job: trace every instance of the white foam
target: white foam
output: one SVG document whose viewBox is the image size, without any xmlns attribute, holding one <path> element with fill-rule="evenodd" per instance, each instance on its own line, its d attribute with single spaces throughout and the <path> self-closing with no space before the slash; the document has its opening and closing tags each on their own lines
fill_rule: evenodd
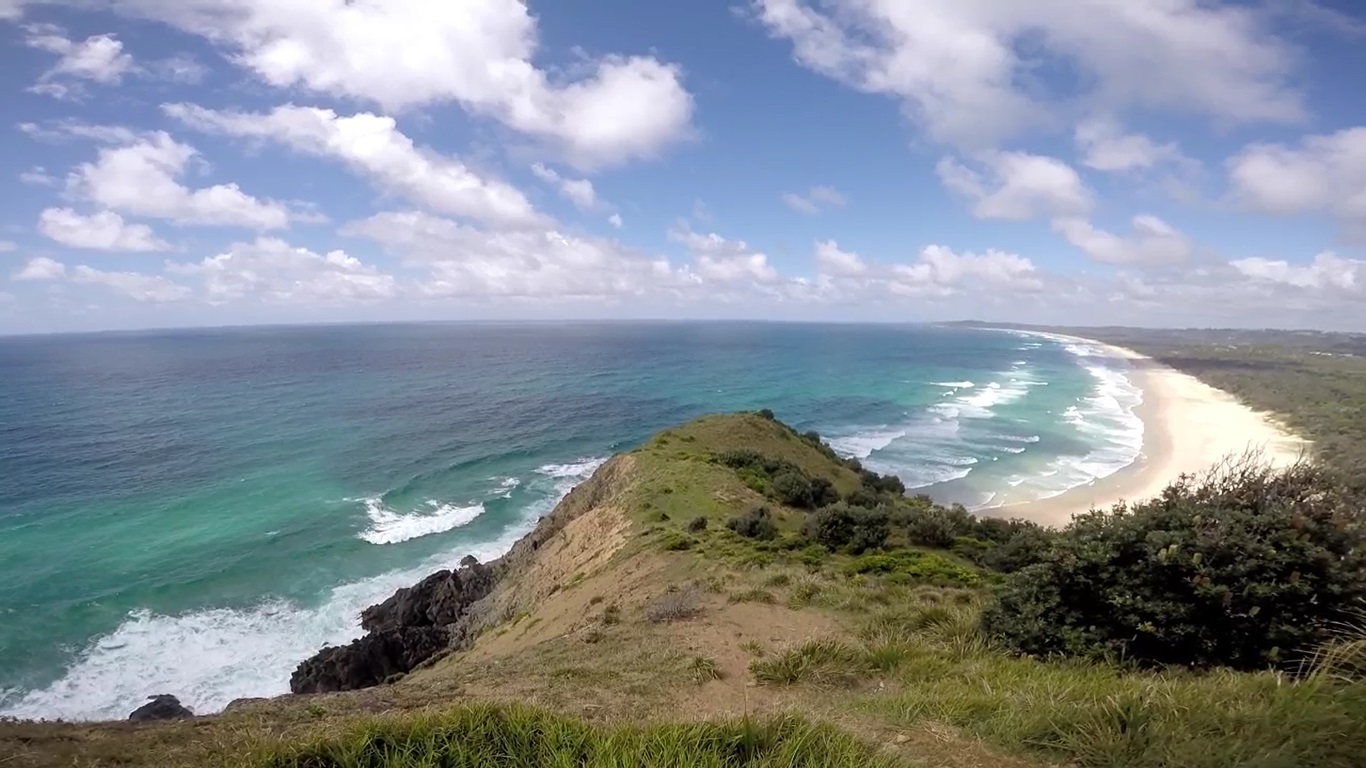
<svg viewBox="0 0 1366 768">
<path fill-rule="evenodd" d="M 444 504 L 431 499 L 427 503 L 432 512 L 399 513 L 386 507 L 378 496 L 364 499 L 367 514 L 372 524 L 357 536 L 363 540 L 376 545 L 395 544 L 430 535 L 447 532 L 470 523 L 486 512 L 482 503 L 466 506 Z"/>
<path fill-rule="evenodd" d="M 830 438 L 826 441 L 834 451 L 843 456 L 865 459 L 875 452 L 886 448 L 897 440 L 907 435 L 906 429 L 884 429 L 869 431 L 847 436 Z"/>
<path fill-rule="evenodd" d="M 972 381 L 963 380 L 965 381 L 947 382 L 933 382 L 933 385 L 953 389 L 969 388 L 976 386 Z"/>
<path fill-rule="evenodd" d="M 39 691 L 0 691 L 0 717 L 63 719 L 80 721 L 122 719 L 152 694 L 171 693 L 198 714 L 218 712 L 233 699 L 287 694 L 290 675 L 298 663 L 326 645 L 342 645 L 360 636 L 359 613 L 365 608 L 470 553 L 484 562 L 504 553 L 577 482 L 584 480 L 606 459 L 592 459 L 569 465 L 550 465 L 537 471 L 556 479 L 555 493 L 527 507 L 520 519 L 493 541 L 460 544 L 414 566 L 335 587 L 317 607 L 304 607 L 276 598 L 245 609 L 212 608 L 176 616 L 159 615 L 145 610 L 133 611 L 115 631 L 92 641 L 59 679 Z M 579 467 L 580 475 L 570 474 L 570 467 Z"/>
</svg>

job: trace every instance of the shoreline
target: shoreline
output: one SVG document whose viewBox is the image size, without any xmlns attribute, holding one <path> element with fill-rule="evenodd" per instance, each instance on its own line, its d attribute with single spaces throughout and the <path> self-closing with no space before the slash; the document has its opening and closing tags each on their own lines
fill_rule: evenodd
<svg viewBox="0 0 1366 768">
<path fill-rule="evenodd" d="M 1058 340 L 1076 341 L 1101 348 L 1111 357 L 1127 360 L 1131 366 L 1126 375 L 1142 392 L 1142 402 L 1133 410 L 1144 426 L 1142 449 L 1133 462 L 1109 475 L 1049 498 L 1004 504 L 980 511 L 991 516 L 1024 518 L 1049 527 L 1065 527 L 1075 515 L 1121 502 L 1139 502 L 1158 496 L 1164 488 L 1182 474 L 1201 474 L 1229 457 L 1258 451 L 1264 460 L 1278 467 L 1290 465 L 1304 456 L 1310 442 L 1294 434 L 1268 413 L 1254 410 L 1226 392 L 1129 349 L 1079 337 L 1056 334 L 1039 334 Z"/>
</svg>

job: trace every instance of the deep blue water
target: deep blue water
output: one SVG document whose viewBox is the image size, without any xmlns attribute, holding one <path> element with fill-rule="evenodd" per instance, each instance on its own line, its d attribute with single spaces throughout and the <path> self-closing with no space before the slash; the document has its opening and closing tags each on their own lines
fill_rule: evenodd
<svg viewBox="0 0 1366 768">
<path fill-rule="evenodd" d="M 322 645 L 356 637 L 358 610 L 462 555 L 497 556 L 611 453 L 631 447 L 659 429 L 705 413 L 768 407 L 789 424 L 826 434 L 837 449 L 946 501 L 988 506 L 995 499 L 1050 495 L 1113 471 L 1136 456 L 1142 428 L 1131 412 L 1137 397 L 1121 366 L 1082 344 L 996 331 L 928 327 L 695 323 L 691 324 L 437 325 L 266 328 L 0 338 L 0 715 L 117 719 L 151 693 L 173 692 L 198 712 L 215 711 L 233 698 L 284 693 L 292 666 Z"/>
</svg>

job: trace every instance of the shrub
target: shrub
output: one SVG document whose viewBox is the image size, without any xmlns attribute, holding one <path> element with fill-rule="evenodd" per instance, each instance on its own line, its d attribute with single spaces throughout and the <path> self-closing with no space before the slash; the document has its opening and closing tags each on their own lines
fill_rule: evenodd
<svg viewBox="0 0 1366 768">
<path fill-rule="evenodd" d="M 1056 533 L 1036 524 L 1029 523 L 1021 526 L 1017 526 L 1014 533 L 1008 539 L 983 553 L 980 563 L 986 567 L 1004 573 L 1011 573 L 1042 561 L 1053 544 Z"/>
<path fill-rule="evenodd" d="M 762 505 L 756 505 L 747 510 L 743 515 L 730 518 L 726 523 L 727 527 L 738 534 L 747 538 L 762 540 L 771 540 L 776 538 L 778 531 L 767 507 Z"/>
<path fill-rule="evenodd" d="M 661 547 L 667 551 L 684 551 L 692 549 L 697 544 L 697 540 L 691 537 L 677 531 L 668 531 L 660 540 Z"/>
<path fill-rule="evenodd" d="M 1280 472 L 1239 461 L 1201 478 L 1183 477 L 1150 502 L 1080 516 L 1054 540 L 1039 562 L 1010 575 L 997 602 L 983 614 L 983 627 L 1017 650 L 1033 654 L 1065 654 L 1120 657 L 1144 663 L 1257 669 L 1299 657 L 1331 637 L 1331 627 L 1366 601 L 1366 543 L 1359 511 L 1321 469 L 1303 464 Z"/>
<path fill-rule="evenodd" d="M 922 546 L 945 549 L 950 548 L 958 537 L 971 536 L 975 531 L 976 519 L 960 505 L 947 508 L 935 505 L 927 509 L 912 511 L 905 519 L 907 541 Z"/>
<path fill-rule="evenodd" d="M 833 551 L 847 550 L 855 554 L 884 546 L 889 533 L 888 513 L 882 509 L 873 510 L 850 506 L 844 503 L 837 503 L 823 508 L 808 517 L 803 529 L 805 537 Z"/>
<path fill-rule="evenodd" d="M 883 503 L 884 496 L 865 487 L 861 487 L 845 496 L 844 501 L 851 506 L 870 508 L 875 508 Z"/>
<path fill-rule="evenodd" d="M 703 516 L 698 516 L 691 519 L 686 526 L 688 531 L 696 533 L 706 530 L 708 523 L 708 519 Z"/>
<path fill-rule="evenodd" d="M 935 584 L 972 586 L 981 583 L 980 574 L 939 554 L 905 550 L 890 553 L 868 554 L 851 561 L 843 568 L 846 575 L 870 574 L 902 576 L 908 581 L 926 582 Z"/>
<path fill-rule="evenodd" d="M 800 471 L 785 470 L 773 477 L 772 486 L 777 500 L 784 505 L 800 508 L 811 508 L 813 500 L 812 484 Z"/>
<path fill-rule="evenodd" d="M 770 409 L 765 408 L 758 411 L 757 414 L 763 418 L 773 421 L 776 421 L 776 417 L 773 411 Z"/>
<path fill-rule="evenodd" d="M 700 591 L 693 585 L 681 588 L 672 588 L 653 600 L 645 606 L 644 615 L 650 622 L 659 623 L 681 621 L 693 618 L 700 614 L 702 598 Z"/>
<path fill-rule="evenodd" d="M 810 481 L 812 499 L 810 507 L 819 508 L 839 501 L 839 495 L 831 481 L 822 477 L 812 477 Z"/>
<path fill-rule="evenodd" d="M 893 475 L 880 475 L 872 471 L 860 468 L 859 472 L 863 486 L 875 492 L 890 493 L 899 496 L 904 495 L 905 487 L 901 479 Z"/>
</svg>

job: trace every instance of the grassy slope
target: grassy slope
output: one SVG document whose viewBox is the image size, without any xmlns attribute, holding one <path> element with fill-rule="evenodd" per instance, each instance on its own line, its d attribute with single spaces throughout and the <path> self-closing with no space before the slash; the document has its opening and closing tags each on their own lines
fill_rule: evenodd
<svg viewBox="0 0 1366 768">
<path fill-rule="evenodd" d="M 0 765 L 122 764 L 337 765 L 419 766 L 441 749 L 452 765 L 637 765 L 645 753 L 658 765 L 790 765 L 794 748 L 812 765 L 886 765 L 999 766 L 1066 764 L 1085 766 L 1350 766 L 1366 751 L 1366 689 L 1321 678 L 1296 684 L 1271 674 L 1135 673 L 1108 666 L 1012 658 L 998 652 L 977 632 L 977 617 L 992 577 L 945 553 L 908 553 L 886 573 L 860 573 L 871 561 L 812 551 L 794 535 L 804 512 L 777 510 L 782 536 L 768 543 L 743 539 L 725 528 L 722 521 L 762 498 L 732 471 L 710 461 L 711 453 L 746 448 L 791 462 L 847 491 L 858 486 L 858 476 L 780 425 L 755 415 L 706 418 L 665 432 L 608 469 L 612 487 L 590 487 L 565 502 L 585 509 L 546 545 L 508 598 L 509 613 L 468 651 L 448 657 L 392 685 L 360 692 L 264 701 L 190 723 L 143 727 L 120 724 L 90 726 L 0 725 Z M 518 756 L 519 761 L 478 762 L 494 751 Z M 699 515 L 709 521 L 701 532 L 687 527 Z M 756 743 L 765 749 L 736 752 L 736 745 Z"/>
</svg>

